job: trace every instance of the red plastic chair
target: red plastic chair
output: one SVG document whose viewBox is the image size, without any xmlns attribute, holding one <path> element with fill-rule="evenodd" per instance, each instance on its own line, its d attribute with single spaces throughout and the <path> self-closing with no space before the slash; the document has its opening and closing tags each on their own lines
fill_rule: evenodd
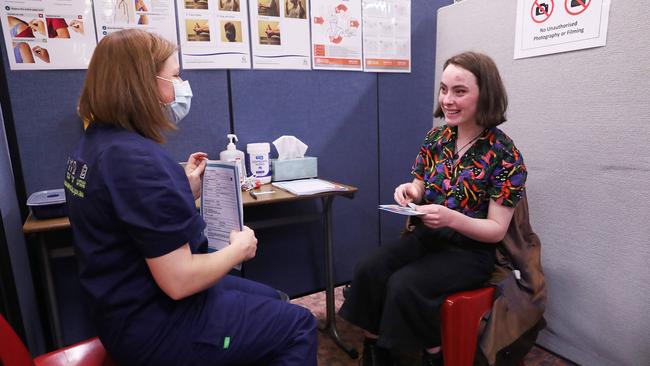
<svg viewBox="0 0 650 366">
<path fill-rule="evenodd" d="M 442 306 L 441 313 L 441 328 L 442 338 L 443 360 L 445 366 L 473 366 L 476 349 L 479 328 L 482 317 L 491 310 L 493 301 L 494 291 L 494 287 L 488 287 L 475 290 L 465 291 L 453 294 L 447 297 Z"/>
<path fill-rule="evenodd" d="M 115 366 L 114 362 L 110 359 L 100 341 L 97 337 L 48 353 L 44 354 L 33 359 L 23 343 L 3 316 L 0 313 L 0 364 L 7 366 Z"/>
</svg>

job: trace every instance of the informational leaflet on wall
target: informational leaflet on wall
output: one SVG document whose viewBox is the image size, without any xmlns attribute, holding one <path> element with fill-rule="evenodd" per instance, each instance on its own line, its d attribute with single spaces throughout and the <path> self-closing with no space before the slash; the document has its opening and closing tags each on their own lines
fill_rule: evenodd
<svg viewBox="0 0 650 366">
<path fill-rule="evenodd" d="M 158 34 L 175 44 L 177 43 L 176 27 L 176 23 L 173 0 L 94 0 L 94 6 L 95 16 L 98 39 L 100 40 L 109 33 L 124 29 L 135 28 Z"/>
<path fill-rule="evenodd" d="M 311 69 L 309 17 L 308 0 L 249 0 L 251 9 L 250 15 L 251 21 L 251 38 L 253 54 L 253 69 L 298 69 L 307 70 Z"/>
<path fill-rule="evenodd" d="M 87 68 L 96 44 L 96 40 L 94 32 L 94 21 L 92 11 L 92 3 L 84 0 L 62 0 L 56 1 L 44 0 L 0 0 L 2 7 L 2 27 L 11 70 L 66 69 L 83 69 Z"/>
<path fill-rule="evenodd" d="M 515 36 L 514 58 L 516 59 L 570 51 L 601 46 L 605 46 L 608 26 L 609 9 L 611 0 L 518 0 Z"/>
<path fill-rule="evenodd" d="M 249 69 L 251 64 L 249 45 L 247 0 L 176 0 L 177 4 L 183 69 L 220 69 L 224 68 L 237 69 Z"/>
<path fill-rule="evenodd" d="M 200 210 L 206 224 L 205 235 L 208 241 L 209 250 L 213 251 L 222 249 L 230 244 L 230 234 L 231 230 L 241 231 L 243 227 L 243 206 L 238 171 L 234 162 L 208 161 L 204 174 L 202 184 L 201 206 Z"/>
<path fill-rule="evenodd" d="M 368 72 L 410 72 L 411 64 L 411 23 L 410 19 L 411 5 L 411 0 L 363 0 L 363 58 L 364 70 Z"/>
<path fill-rule="evenodd" d="M 311 27 L 312 31 L 311 36 L 313 69 L 320 69 L 362 71 L 362 31 L 361 0 L 312 0 Z"/>
</svg>

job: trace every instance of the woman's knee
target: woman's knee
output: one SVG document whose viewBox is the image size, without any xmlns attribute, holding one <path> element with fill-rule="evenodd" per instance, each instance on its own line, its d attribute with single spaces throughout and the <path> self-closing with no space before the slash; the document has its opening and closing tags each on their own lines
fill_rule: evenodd
<svg viewBox="0 0 650 366">
<path fill-rule="evenodd" d="M 407 303 L 411 302 L 417 291 L 414 287 L 415 279 L 414 279 L 404 271 L 397 271 L 388 279 L 386 287 L 386 300 L 394 303 L 407 302 Z"/>
</svg>

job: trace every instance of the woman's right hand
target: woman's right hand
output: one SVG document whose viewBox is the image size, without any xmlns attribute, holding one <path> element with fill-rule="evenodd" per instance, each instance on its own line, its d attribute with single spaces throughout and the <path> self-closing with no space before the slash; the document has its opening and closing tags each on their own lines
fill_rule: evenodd
<svg viewBox="0 0 650 366">
<path fill-rule="evenodd" d="M 256 253 L 257 245 L 257 238 L 256 238 L 253 230 L 246 226 L 244 226 L 242 231 L 231 231 L 230 236 L 230 245 L 235 246 L 240 249 L 243 257 L 243 261 L 249 260 L 255 257 Z"/>
<path fill-rule="evenodd" d="M 397 203 L 402 206 L 406 206 L 408 203 L 416 201 L 420 199 L 419 195 L 419 191 L 415 185 L 411 182 L 405 183 L 397 186 L 394 192 L 394 198 Z"/>
</svg>

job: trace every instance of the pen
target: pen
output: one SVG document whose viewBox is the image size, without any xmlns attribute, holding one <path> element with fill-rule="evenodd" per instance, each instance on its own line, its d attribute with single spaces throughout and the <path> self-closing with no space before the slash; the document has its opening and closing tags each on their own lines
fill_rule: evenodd
<svg viewBox="0 0 650 366">
<path fill-rule="evenodd" d="M 272 194 L 276 192 L 271 190 L 272 191 L 255 192 L 251 190 L 249 193 L 254 199 L 257 199 L 257 196 L 267 194 Z"/>
</svg>

